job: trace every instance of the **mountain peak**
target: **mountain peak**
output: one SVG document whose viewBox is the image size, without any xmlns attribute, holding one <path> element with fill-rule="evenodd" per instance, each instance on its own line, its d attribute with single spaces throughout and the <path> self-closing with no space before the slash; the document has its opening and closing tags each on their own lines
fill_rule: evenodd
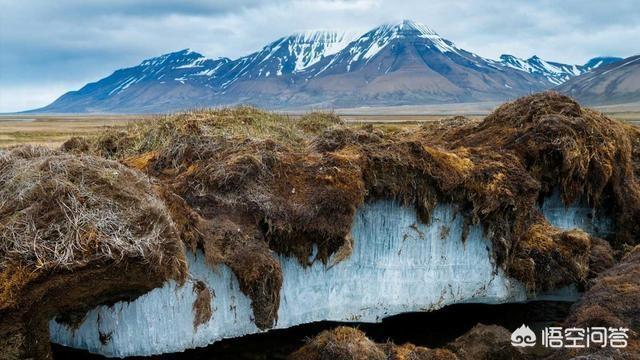
<svg viewBox="0 0 640 360">
<path fill-rule="evenodd" d="M 442 53 L 457 53 L 459 49 L 450 41 L 439 36 L 435 31 L 423 24 L 410 20 L 403 20 L 398 22 L 385 24 L 377 27 L 361 36 L 358 40 L 354 42 L 356 46 L 350 50 L 352 54 L 353 62 L 362 59 L 369 59 L 376 55 L 379 51 L 396 39 L 419 39 L 429 47 L 435 48 Z"/>
<path fill-rule="evenodd" d="M 418 32 L 423 35 L 438 36 L 438 34 L 433 30 L 427 26 L 421 23 L 413 21 L 414 20 L 406 20 L 406 19 L 401 21 L 399 25 L 398 25 L 401 30 L 414 30 Z"/>
<path fill-rule="evenodd" d="M 299 42 L 308 42 L 321 41 L 336 42 L 345 37 L 349 37 L 353 38 L 355 35 L 348 32 L 337 31 L 322 29 L 317 29 L 315 30 L 309 30 L 296 32 L 285 38 L 290 38 L 295 39 Z"/>
<path fill-rule="evenodd" d="M 421 23 L 411 20 L 405 19 L 397 22 L 384 24 L 372 30 L 378 32 L 391 33 L 398 37 L 409 37 L 414 36 L 425 37 L 439 37 L 439 35 L 433 30 L 427 26 Z"/>
<path fill-rule="evenodd" d="M 159 56 L 146 59 L 141 62 L 139 66 L 145 67 L 149 67 L 161 65 L 168 63 L 179 64 L 190 62 L 200 59 L 204 59 L 203 55 L 193 51 L 189 49 L 184 49 L 178 51 L 167 53 Z"/>
</svg>

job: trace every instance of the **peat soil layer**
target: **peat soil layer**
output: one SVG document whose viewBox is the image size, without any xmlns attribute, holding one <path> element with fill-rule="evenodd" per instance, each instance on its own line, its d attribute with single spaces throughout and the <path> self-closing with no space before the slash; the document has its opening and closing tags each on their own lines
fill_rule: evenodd
<svg viewBox="0 0 640 360">
<path fill-rule="evenodd" d="M 301 325 L 286 329 L 271 330 L 269 332 L 220 341 L 205 348 L 192 349 L 185 352 L 138 358 L 163 360 L 176 359 L 200 359 L 204 360 L 225 359 L 252 360 L 287 359 L 289 355 L 302 346 L 311 338 L 323 331 L 344 325 L 355 327 L 364 332 L 368 338 L 378 343 L 390 342 L 401 345 L 407 343 L 430 348 L 443 347 L 471 329 L 478 323 L 500 325 L 512 331 L 526 323 L 535 331 L 539 328 L 562 322 L 567 316 L 572 302 L 534 301 L 527 303 L 501 304 L 497 305 L 475 304 L 455 304 L 430 312 L 407 313 L 387 318 L 379 323 L 355 323 L 321 322 Z M 53 344 L 54 359 L 108 359 L 102 356 Z"/>
<path fill-rule="evenodd" d="M 362 204 L 374 201 L 392 201 L 412 210 L 420 224 L 428 227 L 441 204 L 451 204 L 463 223 L 461 241 L 475 228 L 488 239 L 487 254 L 506 278 L 521 283 L 528 297 L 573 285 L 586 292 L 566 323 L 624 325 L 631 328 L 629 358 L 640 354 L 637 338 L 640 328 L 640 249 L 640 129 L 581 106 L 569 98 L 552 92 L 536 94 L 502 105 L 481 121 L 458 117 L 409 129 L 400 127 L 348 126 L 333 114 L 312 113 L 296 119 L 247 107 L 203 110 L 171 115 L 133 124 L 125 130 L 106 131 L 95 138 L 73 138 L 55 150 L 26 146 L 0 150 L 0 349 L 0 359 L 50 358 L 48 319 L 57 318 L 71 329 L 80 325 L 87 310 L 133 298 L 167 284 L 192 284 L 195 295 L 189 324 L 194 332 L 216 323 L 216 309 L 208 305 L 216 296 L 189 274 L 187 253 L 202 253 L 209 269 L 231 271 L 251 310 L 251 325 L 263 332 L 278 325 L 285 270 L 277 258 L 288 257 L 300 267 L 335 266 L 355 256 L 351 227 Z M 332 358 L 338 348 L 346 358 L 410 358 L 408 353 L 441 358 L 477 358 L 466 350 L 476 337 L 489 332 L 502 340 L 505 328 L 476 326 L 445 349 L 395 347 L 371 341 L 360 331 L 343 327 L 321 333 L 293 355 L 294 359 Z M 582 202 L 595 216 L 605 213 L 613 220 L 613 231 L 604 236 L 553 225 L 543 215 L 542 200 L 556 193 L 566 207 Z M 109 334 L 99 334 L 99 342 L 109 343 Z"/>
</svg>

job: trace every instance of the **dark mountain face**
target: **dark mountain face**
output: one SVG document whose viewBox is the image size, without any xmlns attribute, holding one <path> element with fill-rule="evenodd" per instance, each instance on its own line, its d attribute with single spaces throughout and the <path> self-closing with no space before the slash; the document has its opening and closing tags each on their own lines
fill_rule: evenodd
<svg viewBox="0 0 640 360">
<path fill-rule="evenodd" d="M 597 57 L 590 60 L 582 66 L 588 70 L 592 70 L 601 66 L 603 66 L 611 64 L 623 60 L 623 58 L 615 57 Z"/>
<path fill-rule="evenodd" d="M 39 112 L 162 112 L 194 107 L 248 103 L 271 108 L 418 104 L 449 103 L 492 100 L 498 101 L 549 88 L 574 76 L 611 61 L 609 58 L 597 58 L 582 67 L 548 62 L 536 57 L 526 60 L 504 55 L 499 62 L 484 58 L 460 48 L 423 25 L 406 20 L 399 23 L 380 26 L 360 36 L 327 31 L 301 33 L 276 40 L 255 53 L 233 60 L 227 58 L 209 59 L 191 50 L 184 50 L 143 61 L 140 65 L 120 70 L 97 82 L 88 84 L 79 90 L 67 93 Z"/>
<path fill-rule="evenodd" d="M 558 91 L 573 97 L 579 101 L 583 102 L 590 105 L 606 105 L 630 103 L 635 103 L 640 104 L 640 55 L 636 55 L 617 62 L 609 63 L 583 75 L 573 78 L 557 88 Z"/>
</svg>

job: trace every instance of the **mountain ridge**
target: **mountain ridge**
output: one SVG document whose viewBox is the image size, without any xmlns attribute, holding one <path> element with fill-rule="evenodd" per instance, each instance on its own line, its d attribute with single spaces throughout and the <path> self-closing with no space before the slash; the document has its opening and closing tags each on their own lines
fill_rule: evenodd
<svg viewBox="0 0 640 360">
<path fill-rule="evenodd" d="M 611 62 L 613 58 L 594 58 L 584 65 L 570 65 L 547 61 L 534 56 L 526 60 L 505 54 L 498 60 L 488 59 L 460 48 L 425 25 L 408 20 L 395 23 L 383 24 L 360 35 L 329 30 L 300 32 L 279 38 L 253 53 L 234 59 L 223 57 L 211 59 L 189 49 L 182 50 L 147 59 L 135 66 L 117 70 L 109 76 L 63 95 L 51 104 L 34 112 L 163 112 L 195 107 L 229 105 L 248 103 L 268 108 L 378 106 L 450 103 L 478 101 L 501 101 L 532 92 L 548 89 L 582 73 Z"/>
<path fill-rule="evenodd" d="M 558 91 L 573 97 L 579 101 L 595 105 L 611 105 L 635 103 L 640 104 L 640 55 L 635 55 L 622 60 L 618 62 L 608 64 L 597 68 L 592 71 L 568 81 L 557 88 Z"/>
<path fill-rule="evenodd" d="M 523 59 L 509 54 L 503 54 L 500 57 L 500 62 L 509 67 L 541 76 L 545 78 L 555 85 L 560 85 L 574 77 L 588 72 L 600 66 L 605 65 L 622 60 L 622 58 L 614 57 L 600 57 L 592 58 L 582 65 L 573 64 L 573 65 L 544 60 L 536 55 L 534 55 L 527 59 Z"/>
</svg>

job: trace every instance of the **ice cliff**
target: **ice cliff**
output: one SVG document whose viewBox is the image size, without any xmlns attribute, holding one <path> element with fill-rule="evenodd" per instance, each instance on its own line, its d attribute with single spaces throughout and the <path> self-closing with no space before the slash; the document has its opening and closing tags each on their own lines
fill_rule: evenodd
<svg viewBox="0 0 640 360">
<path fill-rule="evenodd" d="M 391 201 L 376 201 L 364 205 L 358 211 L 351 229 L 354 250 L 350 256 L 338 263 L 317 261 L 305 269 L 295 258 L 279 257 L 284 278 L 276 328 L 285 328 L 300 324 L 324 320 L 351 322 L 376 322 L 388 316 L 405 312 L 434 310 L 453 303 L 496 303 L 529 301 L 524 285 L 508 276 L 493 262 L 491 242 L 478 225 L 470 226 L 467 238 L 463 240 L 463 219 L 452 205 L 437 205 L 429 225 L 420 222 L 414 209 L 401 206 Z M 51 319 L 50 326 L 51 340 L 56 343 L 113 357 L 179 352 L 189 348 L 205 346 L 219 340 L 260 332 L 253 322 L 250 299 L 240 291 L 237 279 L 229 268 L 223 265 L 213 269 L 205 264 L 203 254 L 199 252 L 188 256 L 190 279 L 183 287 L 171 281 L 131 302 L 120 302 L 110 306 L 101 306 L 88 312 L 81 324 L 76 329 Z M 606 219 L 592 216 L 590 209 L 581 206 L 565 208 L 556 194 L 543 203 L 542 210 L 553 225 L 564 228 L 578 227 L 593 233 L 608 232 L 610 225 Z M 193 288 L 198 281 L 203 282 L 211 293 L 212 318 L 199 326 L 194 325 L 194 304 L 197 294 Z M 566 290 L 548 296 L 557 300 L 575 300 L 576 291 Z"/>
</svg>

